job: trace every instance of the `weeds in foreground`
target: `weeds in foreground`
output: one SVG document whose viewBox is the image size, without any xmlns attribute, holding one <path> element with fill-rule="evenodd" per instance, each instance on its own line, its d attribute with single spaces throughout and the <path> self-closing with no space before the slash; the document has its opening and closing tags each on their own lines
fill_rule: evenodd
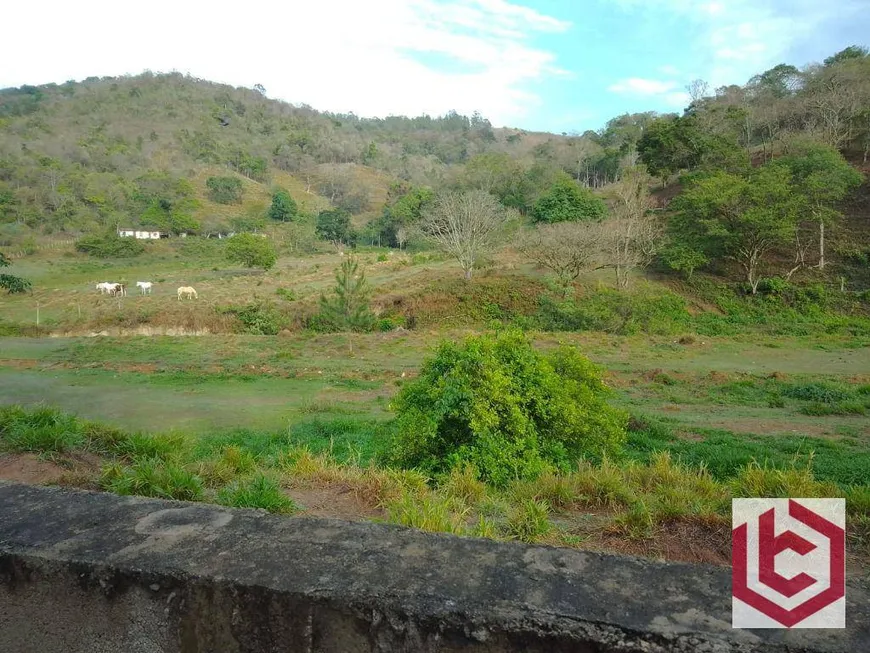
<svg viewBox="0 0 870 653">
<path fill-rule="evenodd" d="M 394 469 L 337 460 L 334 453 L 292 444 L 286 435 L 270 438 L 264 434 L 220 436 L 209 443 L 194 443 L 179 433 L 154 436 L 126 433 L 103 425 L 82 421 L 54 409 L 0 408 L 0 446 L 3 450 L 34 451 L 63 459 L 65 454 L 81 451 L 99 452 L 107 461 L 96 484 L 99 488 L 120 494 L 194 501 L 210 501 L 233 507 L 258 508 L 287 515 L 298 510 L 284 487 L 341 485 L 370 507 L 382 509 L 387 521 L 424 530 L 532 542 L 557 542 L 567 546 L 588 546 L 597 536 L 610 534 L 636 541 L 654 537 L 668 523 L 728 524 L 732 497 L 847 497 L 849 545 L 870 555 L 870 486 L 862 479 L 850 485 L 817 478 L 815 455 L 794 455 L 788 463 L 750 460 L 725 479 L 715 477 L 703 462 L 690 464 L 665 451 L 648 451 L 645 460 L 603 458 L 600 462 L 581 461 L 571 473 L 544 472 L 535 480 L 516 481 L 503 489 L 483 484 L 473 466 L 458 466 L 434 480 L 416 470 Z M 688 443 L 703 448 L 705 443 Z"/>
<path fill-rule="evenodd" d="M 463 505 L 461 501 L 448 497 L 441 496 L 431 493 L 421 496 L 407 491 L 397 500 L 390 502 L 387 506 L 388 518 L 391 522 L 428 531 L 462 534 L 466 532 L 465 521 L 469 513 L 469 508 Z"/>
<path fill-rule="evenodd" d="M 504 529 L 507 536 L 520 541 L 530 543 L 537 541 L 552 530 L 552 525 L 549 519 L 550 506 L 544 501 L 530 499 L 526 499 L 512 507 L 508 514 Z"/>
<path fill-rule="evenodd" d="M 199 476 L 181 467 L 157 458 L 143 458 L 128 466 L 117 463 L 108 466 L 102 470 L 100 485 L 105 490 L 122 495 L 135 495 L 159 498 L 192 501 L 202 501 L 205 497 L 203 481 Z"/>
<path fill-rule="evenodd" d="M 258 474 L 251 478 L 237 481 L 221 489 L 217 494 L 217 502 L 223 505 L 239 508 L 257 508 L 280 514 L 290 514 L 298 511 L 298 506 L 284 492 L 277 480 L 264 474 Z"/>
</svg>

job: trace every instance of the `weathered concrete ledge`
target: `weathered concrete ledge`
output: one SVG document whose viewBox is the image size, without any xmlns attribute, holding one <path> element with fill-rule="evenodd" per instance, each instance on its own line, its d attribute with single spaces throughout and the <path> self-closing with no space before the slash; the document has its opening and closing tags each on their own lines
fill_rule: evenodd
<svg viewBox="0 0 870 653">
<path fill-rule="evenodd" d="M 426 534 L 396 527 L 319 519 L 281 518 L 255 511 L 0 483 L 0 651 L 6 653 L 321 652 L 326 653 L 495 651 L 628 653 L 637 652 L 860 652 L 870 650 L 870 593 L 865 585 L 848 587 L 847 630 L 731 630 L 730 570 L 557 549 Z"/>
</svg>

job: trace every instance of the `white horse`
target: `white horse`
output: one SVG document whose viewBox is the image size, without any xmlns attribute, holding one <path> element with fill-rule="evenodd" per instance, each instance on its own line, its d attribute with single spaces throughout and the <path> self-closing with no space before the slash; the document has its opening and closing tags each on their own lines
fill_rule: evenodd
<svg viewBox="0 0 870 653">
<path fill-rule="evenodd" d="M 192 287 L 179 287 L 177 291 L 177 299 L 180 301 L 184 295 L 189 299 L 198 299 L 198 295 L 196 290 Z"/>
<path fill-rule="evenodd" d="M 149 281 L 137 281 L 136 286 L 141 289 L 141 294 L 145 295 L 146 294 L 151 294 L 153 284 Z"/>
<path fill-rule="evenodd" d="M 114 296 L 120 295 L 123 296 L 127 296 L 126 284 L 116 283 L 109 289 L 110 294 Z"/>
<path fill-rule="evenodd" d="M 116 284 L 111 282 L 103 282 L 96 284 L 96 289 L 102 294 L 106 294 L 110 293 Z"/>
</svg>

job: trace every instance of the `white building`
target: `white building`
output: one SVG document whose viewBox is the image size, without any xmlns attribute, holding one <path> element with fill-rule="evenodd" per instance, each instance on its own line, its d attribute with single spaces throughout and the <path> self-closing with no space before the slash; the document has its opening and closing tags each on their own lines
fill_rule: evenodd
<svg viewBox="0 0 870 653">
<path fill-rule="evenodd" d="M 128 228 L 119 228 L 118 233 L 119 237 L 133 237 L 137 239 L 153 239 L 168 238 L 169 234 L 164 232 L 138 229 Z"/>
</svg>

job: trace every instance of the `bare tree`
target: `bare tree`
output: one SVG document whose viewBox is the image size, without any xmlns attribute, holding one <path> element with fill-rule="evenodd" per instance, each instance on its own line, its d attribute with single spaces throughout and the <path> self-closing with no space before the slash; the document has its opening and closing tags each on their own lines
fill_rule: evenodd
<svg viewBox="0 0 870 653">
<path fill-rule="evenodd" d="M 519 246 L 520 251 L 534 262 L 552 271 L 563 286 L 567 287 L 584 272 L 592 270 L 601 265 L 602 257 L 603 231 L 600 222 L 562 222 L 553 224 L 542 224 L 530 233 L 523 234 L 523 240 Z"/>
<path fill-rule="evenodd" d="M 821 137 L 827 145 L 840 149 L 853 140 L 860 115 L 870 97 L 870 85 L 866 81 L 866 75 L 862 61 L 823 69 L 815 74 L 807 88 L 808 129 Z"/>
<path fill-rule="evenodd" d="M 470 281 L 476 263 L 481 255 L 496 244 L 509 218 L 508 212 L 493 195 L 483 191 L 476 190 L 464 192 L 446 192 L 438 195 L 423 216 L 420 227 L 422 232 L 430 238 L 442 249 L 458 261 L 464 272 L 465 279 Z"/>
<path fill-rule="evenodd" d="M 631 270 L 645 268 L 652 262 L 662 238 L 663 230 L 659 219 L 652 212 L 656 204 L 649 192 L 651 178 L 642 168 L 636 167 L 625 171 L 619 181 L 611 186 L 611 193 L 614 203 L 610 216 L 602 225 L 602 245 L 606 253 L 608 265 L 615 269 L 618 289 L 626 289 L 629 284 Z"/>
<path fill-rule="evenodd" d="M 408 229 L 404 226 L 400 226 L 395 230 L 395 235 L 396 241 L 400 249 L 404 249 L 404 246 L 408 239 Z"/>
<path fill-rule="evenodd" d="M 685 86 L 686 90 L 690 96 L 692 102 L 697 103 L 709 94 L 709 83 L 702 79 L 695 79 Z"/>
</svg>

